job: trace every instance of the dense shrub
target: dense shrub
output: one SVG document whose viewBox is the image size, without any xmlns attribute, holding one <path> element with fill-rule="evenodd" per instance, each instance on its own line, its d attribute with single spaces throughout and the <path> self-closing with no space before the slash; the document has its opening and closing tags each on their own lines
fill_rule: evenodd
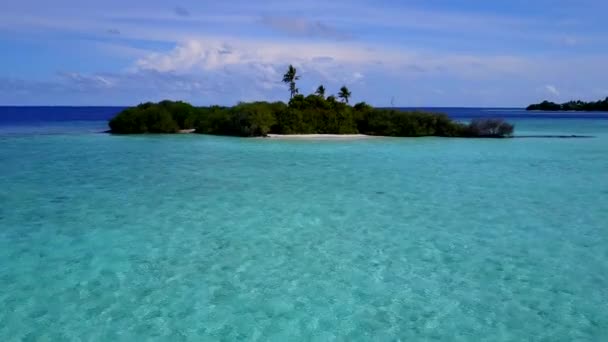
<svg viewBox="0 0 608 342">
<path fill-rule="evenodd" d="M 385 109 L 376 109 L 363 102 L 358 103 L 351 107 L 348 103 L 352 93 L 344 84 L 337 95 L 343 101 L 339 103 L 333 94 L 325 98 L 326 88 L 321 84 L 315 93 L 307 96 L 300 95 L 296 83 L 300 78 L 294 65 L 289 65 L 287 71 L 281 80 L 289 86 L 290 100 L 287 105 L 281 102 L 270 103 L 266 102 L 240 103 L 233 107 L 223 107 L 217 106 L 196 108 L 186 102 L 164 100 L 158 103 L 143 103 L 134 108 L 125 109 L 110 121 L 109 125 L 112 133 L 171 133 L 194 128 L 197 133 L 208 134 L 240 136 L 265 136 L 270 133 L 287 134 L 349 134 L 360 133 L 369 135 L 414 137 L 423 136 L 466 137 L 481 137 L 510 136 L 514 127 L 500 120 L 473 121 L 469 126 L 450 120 L 445 114 L 417 112 L 408 112 Z M 547 106 L 546 100 L 542 105 Z M 604 102 L 608 103 L 608 97 Z"/>
<path fill-rule="evenodd" d="M 547 101 L 546 100 L 538 104 L 533 104 L 527 107 L 527 110 L 559 111 L 608 111 L 608 97 L 604 98 L 606 99 L 594 102 L 574 101 L 570 101 L 565 103 L 559 104 Z"/>
<path fill-rule="evenodd" d="M 171 115 L 171 113 L 161 106 L 151 104 L 143 104 L 135 108 L 128 109 L 120 113 L 108 123 L 113 133 L 174 133 L 178 131 L 179 127 Z"/>
<path fill-rule="evenodd" d="M 288 107 L 281 111 L 277 111 L 277 124 L 273 131 L 276 133 L 287 134 L 310 134 L 314 133 L 327 134 L 349 134 L 358 132 L 354 119 L 351 107 L 343 103 L 327 100 L 317 95 L 310 95 L 306 97 L 299 95 L 295 95 L 290 101 Z"/>
<path fill-rule="evenodd" d="M 444 114 L 417 112 L 409 112 L 385 109 L 374 109 L 370 107 L 362 107 L 358 112 L 357 118 L 358 122 L 358 128 L 361 133 L 372 135 L 395 136 L 442 136 L 446 137 L 461 136 L 464 131 L 464 126 L 450 119 Z"/>
<path fill-rule="evenodd" d="M 465 131 L 467 136 L 474 137 L 507 137 L 512 135 L 514 130 L 514 126 L 508 123 L 501 119 L 474 119 L 469 125 Z"/>
<path fill-rule="evenodd" d="M 113 133 L 129 134 L 134 133 L 174 133 L 181 129 L 188 129 L 193 127 L 200 110 L 187 103 L 183 102 L 174 102 L 166 100 L 159 103 L 143 103 L 133 108 L 126 109 L 110 120 L 109 125 Z"/>
<path fill-rule="evenodd" d="M 288 104 L 280 102 L 271 103 L 265 102 L 241 103 L 233 107 L 223 107 L 217 106 L 196 108 L 184 102 L 163 101 L 157 104 L 145 103 L 133 108 L 126 109 L 110 121 L 111 131 L 117 133 L 171 133 L 182 129 L 195 128 L 197 133 L 248 137 L 253 136 L 264 136 L 270 133 L 285 134 L 351 134 L 358 133 L 381 136 L 404 136 L 483 137 L 508 136 L 512 134 L 514 127 L 501 120 L 475 120 L 468 126 L 454 121 L 444 114 L 420 112 L 410 112 L 388 109 L 376 109 L 363 102 L 351 106 L 330 96 L 326 99 L 318 95 L 294 95 Z"/>
<path fill-rule="evenodd" d="M 194 128 L 195 122 L 198 115 L 198 109 L 194 107 L 190 104 L 180 101 L 175 102 L 167 100 L 162 101 L 157 105 L 167 110 L 171 114 L 173 119 L 177 124 L 180 129 L 190 129 Z"/>
<path fill-rule="evenodd" d="M 285 109 L 286 105 L 280 102 L 274 103 L 258 102 L 252 103 L 240 103 L 236 106 L 231 108 L 221 107 L 215 107 L 203 108 L 196 127 L 197 133 L 240 136 L 263 136 L 269 133 L 271 129 L 276 123 L 276 113 Z"/>
</svg>

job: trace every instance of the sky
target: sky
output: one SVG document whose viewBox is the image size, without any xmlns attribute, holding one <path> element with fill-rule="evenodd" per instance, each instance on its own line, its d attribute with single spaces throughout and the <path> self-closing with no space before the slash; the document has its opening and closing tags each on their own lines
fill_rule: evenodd
<svg viewBox="0 0 608 342">
<path fill-rule="evenodd" d="M 352 102 L 364 101 L 377 106 L 426 107 L 458 106 L 465 107 L 519 107 L 546 99 L 561 102 L 573 99 L 596 100 L 608 96 L 608 28 L 605 15 L 608 11 L 608 0 L 313 0 L 306 1 L 196 0 L 161 1 L 157 0 L 0 0 L 0 105 L 128 105 L 165 99 L 183 100 L 199 105 L 230 105 L 242 101 L 265 100 L 289 100 L 288 87 L 280 81 L 288 65 L 293 64 L 301 76 L 298 87 L 302 94 L 312 93 L 322 83 L 329 93 L 336 93 L 343 84 L 353 93 Z"/>
</svg>

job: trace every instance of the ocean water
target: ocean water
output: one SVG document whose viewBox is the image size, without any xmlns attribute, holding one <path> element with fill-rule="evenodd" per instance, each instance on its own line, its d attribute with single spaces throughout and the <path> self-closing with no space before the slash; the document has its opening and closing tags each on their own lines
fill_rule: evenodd
<svg viewBox="0 0 608 342">
<path fill-rule="evenodd" d="M 12 109 L 0 109 L 0 341 L 8 341 L 448 341 L 608 341 L 608 114 L 527 114 L 516 110 L 446 110 L 455 117 L 504 116 L 515 122 L 518 135 L 571 134 L 594 136 L 580 139 L 523 138 L 499 140 L 423 138 L 388 138 L 348 141 L 283 141 L 186 135 L 174 136 L 114 136 L 97 133 L 107 128 L 103 120 L 119 109 Z M 18 114 L 24 110 L 36 112 L 25 119 Z M 55 112 L 55 119 L 44 119 L 47 111 Z"/>
</svg>

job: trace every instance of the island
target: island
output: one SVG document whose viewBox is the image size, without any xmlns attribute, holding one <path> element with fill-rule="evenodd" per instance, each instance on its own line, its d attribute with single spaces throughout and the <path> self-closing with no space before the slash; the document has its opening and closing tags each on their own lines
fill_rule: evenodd
<svg viewBox="0 0 608 342">
<path fill-rule="evenodd" d="M 514 126 L 501 119 L 476 119 L 468 123 L 456 122 L 444 114 L 418 111 L 404 111 L 393 109 L 374 108 L 363 101 L 352 106 L 348 103 L 352 93 L 346 86 L 342 87 L 337 95 L 326 96 L 324 85 L 319 86 L 315 93 L 305 96 L 299 93 L 296 82 L 299 78 L 296 69 L 290 65 L 282 80 L 289 86 L 290 98 L 288 103 L 278 102 L 261 102 L 240 103 L 231 107 L 218 106 L 196 107 L 185 102 L 164 100 L 158 103 L 142 103 L 135 107 L 125 109 L 109 121 L 110 133 L 120 134 L 164 133 L 192 133 L 246 137 L 261 137 L 281 135 L 351 135 L 405 137 L 420 137 L 424 136 L 494 138 L 512 137 Z"/>
<path fill-rule="evenodd" d="M 554 103 L 546 100 L 542 102 L 537 104 L 533 104 L 527 107 L 526 110 L 531 111 L 601 111 L 608 112 L 608 96 L 604 100 L 600 100 L 595 102 L 573 101 L 566 102 L 561 104 Z"/>
</svg>

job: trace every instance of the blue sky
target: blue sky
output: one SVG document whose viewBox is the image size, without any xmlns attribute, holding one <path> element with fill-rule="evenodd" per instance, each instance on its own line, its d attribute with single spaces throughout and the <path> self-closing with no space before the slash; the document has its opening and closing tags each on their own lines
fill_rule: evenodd
<svg viewBox="0 0 608 342">
<path fill-rule="evenodd" d="M 280 82 L 282 73 L 290 63 L 296 66 L 302 77 L 298 87 L 302 93 L 312 92 L 320 83 L 334 93 L 344 84 L 351 89 L 354 101 L 364 100 L 374 105 L 390 105 L 392 98 L 396 106 L 521 106 L 544 99 L 563 101 L 574 99 L 595 100 L 608 96 L 608 24 L 605 20 L 608 4 L 606 0 L 374 0 L 247 1 L 243 0 L 206 1 L 112 0 L 99 1 L 79 0 L 2 0 L 0 6 L 0 105 L 129 105 L 150 100 L 179 99 L 198 104 L 233 104 L 239 101 L 288 99 L 288 89 Z"/>
</svg>

